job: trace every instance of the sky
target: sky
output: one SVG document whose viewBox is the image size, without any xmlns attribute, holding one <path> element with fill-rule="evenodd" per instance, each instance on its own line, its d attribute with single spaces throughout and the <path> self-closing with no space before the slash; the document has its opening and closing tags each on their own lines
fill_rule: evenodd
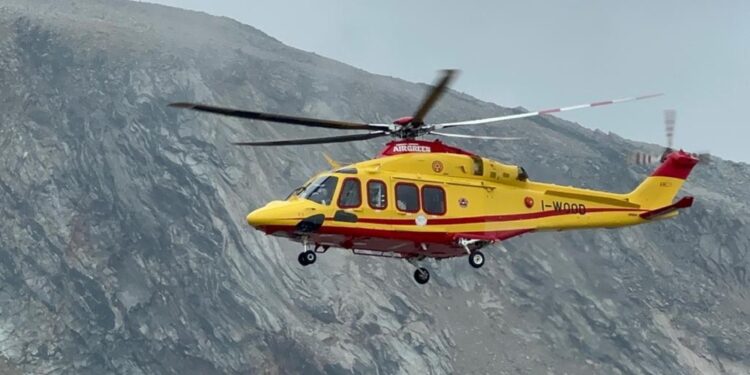
<svg viewBox="0 0 750 375">
<path fill-rule="evenodd" d="M 432 82 L 438 69 L 457 68 L 462 71 L 453 88 L 484 100 L 511 107 L 520 106 L 533 110 L 660 92 L 666 96 L 648 100 L 558 114 L 561 118 L 644 142 L 665 144 L 663 110 L 677 110 L 675 146 L 694 152 L 708 152 L 726 159 L 750 162 L 750 114 L 745 113 L 750 104 L 750 2 L 743 0 L 636 0 L 632 1 L 592 0 L 551 1 L 547 0 L 478 0 L 472 1 L 436 0 L 277 0 L 273 1 L 239 0 L 148 0 L 154 2 L 229 17 L 257 28 L 288 45 L 335 59 L 371 72 L 418 82 Z"/>
</svg>

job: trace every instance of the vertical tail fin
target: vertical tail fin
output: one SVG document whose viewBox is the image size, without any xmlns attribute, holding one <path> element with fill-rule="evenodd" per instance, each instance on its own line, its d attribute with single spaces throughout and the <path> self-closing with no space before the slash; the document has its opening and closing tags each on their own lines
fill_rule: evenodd
<svg viewBox="0 0 750 375">
<path fill-rule="evenodd" d="M 677 151 L 666 155 L 662 164 L 632 192 L 627 196 L 630 202 L 639 204 L 644 208 L 653 208 L 665 206 L 670 204 L 680 189 L 695 165 L 698 163 L 698 159 L 690 154 L 683 151 Z"/>
</svg>

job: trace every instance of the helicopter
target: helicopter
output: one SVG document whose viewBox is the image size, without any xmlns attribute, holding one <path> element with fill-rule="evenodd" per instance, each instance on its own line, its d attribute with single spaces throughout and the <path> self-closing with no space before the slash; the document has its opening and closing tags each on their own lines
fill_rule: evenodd
<svg viewBox="0 0 750 375">
<path fill-rule="evenodd" d="M 297 260 L 303 267 L 315 263 L 318 256 L 333 248 L 344 249 L 354 254 L 404 259 L 414 266 L 414 280 L 420 285 L 428 282 L 431 274 L 422 261 L 429 258 L 439 260 L 467 256 L 471 268 L 481 268 L 486 260 L 481 250 L 493 244 L 533 232 L 570 230 L 584 228 L 614 228 L 641 224 L 676 216 L 679 210 L 692 206 L 693 197 L 684 197 L 672 202 L 698 160 L 694 155 L 681 151 L 670 151 L 656 169 L 631 192 L 619 193 L 593 190 L 532 181 L 523 167 L 501 163 L 436 140 L 417 139 L 429 135 L 447 137 L 492 140 L 509 140 L 515 138 L 446 133 L 443 129 L 482 125 L 567 111 L 652 98 L 661 94 L 646 95 L 474 120 L 443 123 L 428 123 L 425 118 L 455 77 L 456 70 L 444 70 L 413 115 L 396 119 L 390 124 L 337 121 L 235 109 L 195 103 L 171 103 L 173 107 L 247 119 L 326 129 L 366 131 L 362 133 L 303 139 L 289 139 L 233 143 L 242 146 L 288 146 L 358 141 L 386 137 L 394 137 L 375 158 L 343 166 L 328 158 L 332 169 L 314 176 L 283 200 L 275 200 L 249 213 L 245 219 L 250 226 L 269 235 L 286 238 L 303 244 Z"/>
</svg>

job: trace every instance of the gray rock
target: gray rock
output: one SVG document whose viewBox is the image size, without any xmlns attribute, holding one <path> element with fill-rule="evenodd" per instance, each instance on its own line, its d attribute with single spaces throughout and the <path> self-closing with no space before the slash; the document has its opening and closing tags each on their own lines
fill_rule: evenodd
<svg viewBox="0 0 750 375">
<path fill-rule="evenodd" d="M 426 87 L 374 74 L 286 46 L 257 30 L 228 19 L 137 2 L 106 0 L 3 0 L 0 15 L 0 211 L 0 373 L 96 374 L 395 373 L 581 374 L 748 373 L 750 369 L 748 277 L 749 165 L 719 160 L 700 166 L 684 191 L 697 197 L 696 205 L 675 219 L 635 228 L 526 235 L 487 252 L 488 264 L 477 273 L 462 259 L 431 264 L 435 282 L 421 287 L 412 282 L 410 266 L 399 261 L 362 258 L 338 250 L 321 257 L 315 267 L 299 268 L 295 244 L 265 237 L 243 224 L 246 213 L 272 199 L 281 197 L 325 166 L 323 151 L 340 160 L 359 161 L 378 153 L 378 142 L 306 147 L 257 149 L 231 147 L 230 141 L 321 135 L 321 131 L 214 117 L 166 108 L 169 101 L 199 101 L 285 113 L 381 122 L 412 113 Z M 636 143 L 551 117 L 546 117 L 473 130 L 478 134 L 521 136 L 527 141 L 507 143 L 464 141 L 457 145 L 503 161 L 524 165 L 534 179 L 624 191 L 633 188 L 649 169 L 625 163 Z M 517 112 L 450 91 L 430 115 L 433 121 L 447 121 Z"/>
</svg>

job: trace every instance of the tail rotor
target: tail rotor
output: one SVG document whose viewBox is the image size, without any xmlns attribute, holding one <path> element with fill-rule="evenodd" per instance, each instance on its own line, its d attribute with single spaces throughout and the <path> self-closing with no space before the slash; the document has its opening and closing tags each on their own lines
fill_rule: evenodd
<svg viewBox="0 0 750 375">
<path fill-rule="evenodd" d="M 631 156 L 629 161 L 634 164 L 639 165 L 656 165 L 661 158 L 660 156 L 646 153 L 642 152 L 634 152 Z"/>
<path fill-rule="evenodd" d="M 661 162 L 665 161 L 667 156 L 673 151 L 674 138 L 674 134 L 676 115 L 676 111 L 673 109 L 668 109 L 664 111 L 664 118 L 665 130 L 667 142 L 667 146 L 663 153 L 660 160 Z"/>
<path fill-rule="evenodd" d="M 670 154 L 674 152 L 674 138 L 676 122 L 676 111 L 673 109 L 668 109 L 664 111 L 664 123 L 666 139 L 666 146 L 661 155 L 655 155 L 644 152 L 638 151 L 632 153 L 629 158 L 630 162 L 636 165 L 656 165 L 665 161 Z M 696 158 L 702 163 L 706 163 L 710 162 L 711 156 L 709 152 L 700 152 L 698 153 L 688 153 L 692 156 Z"/>
</svg>

